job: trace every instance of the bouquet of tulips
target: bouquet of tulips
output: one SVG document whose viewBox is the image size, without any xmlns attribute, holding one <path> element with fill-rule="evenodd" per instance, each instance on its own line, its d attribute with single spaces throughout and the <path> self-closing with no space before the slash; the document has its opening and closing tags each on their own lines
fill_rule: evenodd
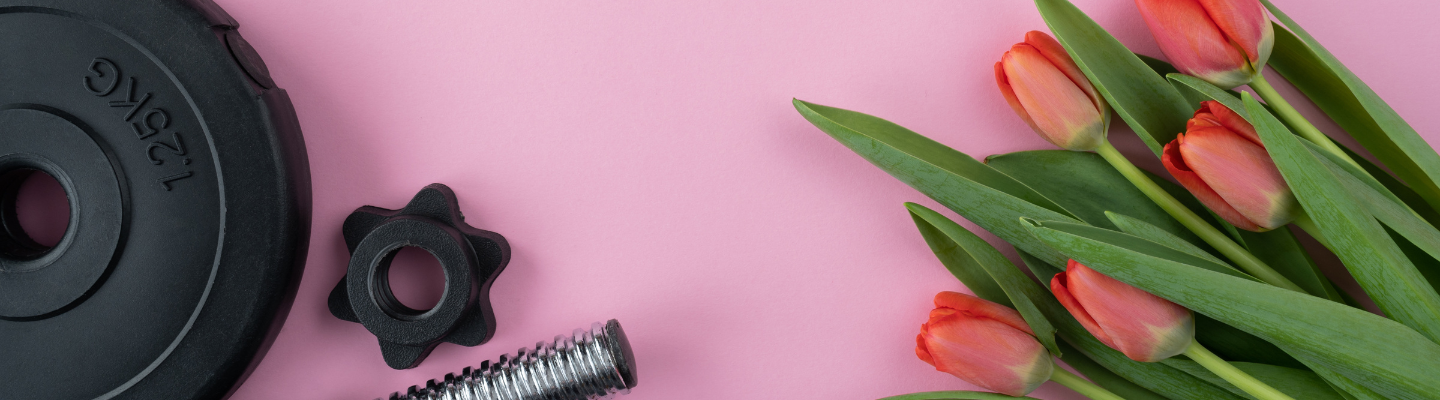
<svg viewBox="0 0 1440 400">
<path fill-rule="evenodd" d="M 909 394 L 892 399 L 990 399 L 1023 396 L 1050 379 L 1095 399 L 1440 399 L 1440 174 L 1440 157 L 1395 111 L 1289 17 L 1266 0 L 1135 0 L 1168 62 L 1134 54 L 1067 0 L 1034 0 L 1051 33 L 1031 31 L 994 64 L 999 91 L 1022 120 L 1059 149 L 992 155 L 983 162 L 877 117 L 797 100 L 793 104 L 807 120 L 875 165 L 1015 247 L 1027 273 L 973 233 L 936 212 L 917 204 L 906 204 L 918 228 L 940 261 L 976 295 L 942 292 L 917 338 L 916 356 L 939 370 L 996 393 L 958 391 Z M 1298 113 L 1261 75 L 1267 65 L 1289 81 L 1379 162 L 1337 143 Z M 1294 223 L 1335 255 L 1383 315 L 1369 312 L 1322 273 L 1287 225 Z M 1133 165 L 1106 138 L 1113 112 L 1148 145 L 1177 184 Z M 1084 378 L 1055 365 L 1058 357 Z"/>
</svg>

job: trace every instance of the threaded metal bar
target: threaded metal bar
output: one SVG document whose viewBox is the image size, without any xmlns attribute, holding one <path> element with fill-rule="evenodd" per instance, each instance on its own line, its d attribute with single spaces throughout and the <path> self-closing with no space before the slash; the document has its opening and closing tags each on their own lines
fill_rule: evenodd
<svg viewBox="0 0 1440 400">
<path fill-rule="evenodd" d="M 398 392 L 391 394 L 389 400 L 587 400 L 608 398 L 615 394 L 626 394 L 636 385 L 634 356 L 624 332 L 616 320 L 610 320 L 606 324 L 594 323 L 590 330 L 577 329 L 572 337 L 557 336 L 553 343 L 540 342 L 533 348 L 522 348 L 513 356 L 504 354 L 497 362 L 485 361 L 475 368 L 465 368 L 459 375 L 449 374 L 441 381 L 432 380 L 423 386 L 412 386 L 405 393 Z"/>
</svg>

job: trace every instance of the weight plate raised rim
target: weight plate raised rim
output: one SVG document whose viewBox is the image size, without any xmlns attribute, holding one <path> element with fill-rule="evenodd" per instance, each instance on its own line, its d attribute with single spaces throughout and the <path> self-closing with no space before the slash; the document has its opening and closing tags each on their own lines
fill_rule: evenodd
<svg viewBox="0 0 1440 400">
<path fill-rule="evenodd" d="M 1 392 L 32 399 L 74 398 L 81 389 L 87 398 L 156 399 L 210 399 L 227 397 L 269 347 L 291 305 L 308 248 L 311 199 L 308 162 L 298 123 L 286 91 L 275 86 L 257 52 L 237 33 L 238 24 L 210 0 L 0 0 L 0 32 L 10 25 L 12 35 L 0 35 L 0 45 L 19 47 L 54 40 L 37 32 L 15 34 L 16 27 L 77 28 L 60 32 L 98 40 L 48 47 L 46 52 L 0 54 L 0 87 L 0 111 L 57 109 L 98 132 L 95 139 L 114 165 L 122 194 L 114 199 L 123 211 L 116 264 L 91 282 L 73 283 L 82 293 L 71 302 L 41 315 L 0 319 L 0 338 L 21 337 L 36 327 L 86 323 L 66 315 L 81 315 L 116 302 L 115 285 L 144 285 L 129 258 L 142 258 L 157 245 L 136 242 L 158 232 L 154 209 L 149 199 L 194 187 L 206 188 L 195 199 L 214 199 L 194 207 L 194 213 L 210 215 L 195 223 L 214 224 L 208 247 L 190 250 L 213 261 L 180 277 L 155 277 L 156 282 L 183 286 L 197 299 L 184 313 L 127 316 L 135 323 L 178 324 L 172 337 L 135 338 L 144 341 L 169 341 L 162 351 L 148 352 L 110 346 L 98 349 L 77 348 L 52 355 L 55 362 L 79 372 L 32 381 L 15 379 L 32 366 L 0 359 Z M 87 387 L 118 373 L 86 367 L 88 355 L 133 351 L 144 367 L 119 383 L 98 389 Z M 26 95 L 39 92 L 16 83 L 29 74 L 66 73 L 74 69 L 70 85 L 35 99 Z M 52 53 L 77 53 L 113 41 L 112 51 L 94 52 L 94 63 L 56 65 L 62 72 L 36 71 L 37 59 L 65 59 Z M 126 124 L 135 124 L 134 142 L 122 142 L 115 133 L 119 121 L 97 121 L 95 114 L 118 111 Z M 147 87 L 134 90 L 119 80 L 127 70 L 142 77 Z M 179 93 L 150 103 L 153 108 L 168 107 L 169 113 L 146 108 L 147 91 Z M 144 132 L 146 127 L 184 126 L 188 121 L 197 127 L 191 130 Z M 152 301 L 167 291 L 134 291 L 135 301 Z M 22 353 L 13 343 L 0 341 L 0 353 Z M 83 87 L 91 96 L 56 97 Z M 109 58 L 142 60 L 105 66 Z M 0 135 L 12 135 L 0 119 Z M 154 168 L 132 161 L 147 158 Z M 70 200 L 81 207 L 92 199 Z M 102 89 L 119 87 L 101 97 Z"/>
</svg>

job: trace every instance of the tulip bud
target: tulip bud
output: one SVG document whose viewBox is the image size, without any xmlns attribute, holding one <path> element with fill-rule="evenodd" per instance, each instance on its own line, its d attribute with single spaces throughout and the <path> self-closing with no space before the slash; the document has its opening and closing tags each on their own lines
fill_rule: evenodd
<svg viewBox="0 0 1440 400">
<path fill-rule="evenodd" d="M 1050 379 L 1054 366 L 1049 353 L 1038 341 L 1018 312 L 1002 305 L 972 296 L 954 292 L 941 292 L 934 297 L 936 308 L 931 311 L 928 322 L 922 325 L 921 332 L 917 337 L 916 355 L 939 371 L 948 373 L 970 383 L 992 391 L 1013 396 L 1023 396 Z"/>
<path fill-rule="evenodd" d="M 1274 32 L 1267 12 L 1258 0 L 1135 0 L 1140 12 L 1164 54 L 1178 70 L 1226 89 L 1248 83 L 1263 67 L 1271 53 L 1274 41 Z"/>
<path fill-rule="evenodd" d="M 1016 44 L 995 65 L 996 80 L 1002 93 L 1014 111 L 1036 132 L 1055 145 L 1068 150 L 1088 151 L 1096 149 L 1104 142 L 1110 114 L 1108 105 L 1057 41 L 1043 32 L 1031 31 L 1026 34 L 1024 42 Z"/>
<path fill-rule="evenodd" d="M 1294 220 L 1298 203 L 1293 193 L 1264 148 L 1253 126 L 1229 109 L 1217 102 L 1207 100 L 1187 124 L 1187 131 L 1165 146 L 1161 163 L 1178 181 L 1216 214 L 1238 228 L 1259 232 L 1270 230 L 1284 225 Z"/>
<path fill-rule="evenodd" d="M 1194 320 L 1191 311 L 1174 303 L 1099 273 L 1071 259 L 1065 271 L 1052 277 L 1051 290 L 1060 302 L 1089 332 L 1106 345 L 1121 352 L 1133 360 L 1144 362 L 1155 362 L 1183 353 L 1194 339 Z"/>
</svg>

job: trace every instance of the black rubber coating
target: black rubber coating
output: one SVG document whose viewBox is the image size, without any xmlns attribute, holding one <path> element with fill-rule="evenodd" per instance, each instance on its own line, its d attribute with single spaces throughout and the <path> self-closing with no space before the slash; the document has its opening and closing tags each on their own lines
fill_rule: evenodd
<svg viewBox="0 0 1440 400">
<path fill-rule="evenodd" d="M 255 50 L 238 34 L 236 22 L 210 0 L 0 0 L 0 229 L 0 398 L 47 399 L 213 399 L 226 397 L 264 354 L 289 309 L 307 250 L 311 204 L 308 162 L 298 123 L 286 91 L 277 88 Z M 19 226 L 14 203 L 20 183 L 38 171 L 54 176 L 67 194 L 71 215 L 66 233 L 53 248 L 36 244 Z"/>
<path fill-rule="evenodd" d="M 508 263 L 510 256 L 508 242 L 498 233 L 473 228 L 464 222 L 453 191 L 445 185 L 436 183 L 423 188 L 402 210 L 390 210 L 368 206 L 359 208 L 344 221 L 343 235 L 351 254 L 347 275 L 330 294 L 328 304 L 333 315 L 343 320 L 360 323 L 378 338 L 382 354 L 388 366 L 397 369 L 415 368 L 441 341 L 467 346 L 476 346 L 489 340 L 495 332 L 495 320 L 488 293 L 493 282 Z M 392 259 L 402 247 L 416 247 L 427 251 L 438 259 L 445 275 L 445 289 L 439 302 L 430 310 L 416 310 L 405 306 L 395 298 L 388 281 L 388 273 Z"/>
</svg>

